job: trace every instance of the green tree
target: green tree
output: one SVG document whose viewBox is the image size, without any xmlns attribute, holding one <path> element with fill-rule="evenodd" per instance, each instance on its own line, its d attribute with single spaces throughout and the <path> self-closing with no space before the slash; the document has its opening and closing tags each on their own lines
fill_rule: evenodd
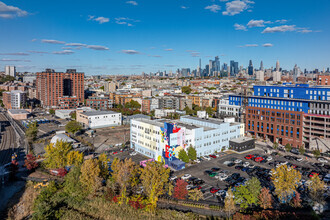
<svg viewBox="0 0 330 220">
<path fill-rule="evenodd" d="M 227 214 L 228 218 L 229 217 L 236 211 L 235 201 L 234 200 L 234 196 L 232 191 L 231 188 L 229 188 L 226 194 L 225 200 L 224 203 L 224 210 Z"/>
<path fill-rule="evenodd" d="M 192 90 L 190 86 L 184 86 L 181 88 L 182 92 L 183 93 L 190 94 Z"/>
<path fill-rule="evenodd" d="M 133 110 L 137 110 L 141 108 L 141 104 L 140 104 L 136 101 L 132 100 L 129 102 L 125 103 L 125 108 L 131 109 Z"/>
<path fill-rule="evenodd" d="M 104 86 L 101 86 L 100 89 L 104 91 Z"/>
<path fill-rule="evenodd" d="M 45 148 L 45 159 L 43 162 L 47 168 L 51 168 L 54 169 L 58 168 L 62 168 L 66 166 L 68 161 L 68 157 L 67 157 L 69 153 L 72 149 L 72 145 L 70 143 L 62 141 L 58 141 L 54 144 L 50 143 Z"/>
<path fill-rule="evenodd" d="M 275 169 L 272 169 L 272 176 L 271 178 L 273 183 L 275 187 L 275 193 L 278 197 L 280 201 L 284 203 L 289 202 L 289 200 L 296 190 L 297 186 L 298 188 L 298 183 L 301 179 L 301 173 L 298 171 L 294 169 L 288 169 L 287 165 L 282 165 Z"/>
<path fill-rule="evenodd" d="M 285 149 L 287 152 L 291 151 L 292 147 L 289 143 L 285 145 Z"/>
<path fill-rule="evenodd" d="M 187 106 L 184 108 L 184 112 L 185 111 L 187 115 L 193 115 L 194 113 L 194 111 Z"/>
<path fill-rule="evenodd" d="M 245 185 L 240 185 L 234 193 L 235 197 L 235 202 L 238 204 L 240 204 L 240 207 L 245 209 L 252 206 L 253 205 L 257 205 L 259 201 L 259 196 L 261 188 L 260 182 L 256 177 L 252 177 L 252 179 L 248 180 Z"/>
<path fill-rule="evenodd" d="M 198 201 L 202 199 L 203 201 L 204 197 L 203 193 L 199 189 L 195 188 L 195 189 L 189 191 L 188 193 L 189 199 L 190 199 L 194 201 Z"/>
<path fill-rule="evenodd" d="M 54 115 L 55 115 L 55 110 L 54 109 L 50 109 L 49 112 L 49 114 Z"/>
<path fill-rule="evenodd" d="M 313 150 L 312 154 L 313 152 L 313 154 L 316 158 L 320 157 L 321 153 L 320 155 L 320 150 L 318 149 L 314 149 L 316 150 Z"/>
<path fill-rule="evenodd" d="M 188 156 L 190 160 L 196 160 L 197 158 L 197 153 L 195 149 L 195 147 L 194 149 L 191 145 L 188 149 Z"/>
<path fill-rule="evenodd" d="M 279 145 L 278 144 L 277 142 L 274 142 L 273 147 L 273 149 L 277 150 Z"/>
<path fill-rule="evenodd" d="M 30 123 L 28 128 L 27 129 L 25 133 L 25 135 L 29 144 L 31 144 L 36 140 L 38 131 L 38 127 L 37 122 L 33 122 L 35 123 Z"/>
<path fill-rule="evenodd" d="M 165 190 L 164 190 L 169 178 L 170 169 L 164 167 L 163 164 L 156 162 L 150 162 L 143 168 L 141 168 L 141 175 L 140 177 L 142 185 L 144 189 L 144 193 L 148 196 L 148 200 L 150 204 L 150 210 L 153 211 L 156 209 L 158 199 L 160 195 L 164 194 Z"/>
<path fill-rule="evenodd" d="M 211 107 L 206 107 L 206 109 L 205 110 L 207 114 L 211 117 L 213 116 L 214 112 L 213 108 Z"/>
<path fill-rule="evenodd" d="M 189 162 L 189 158 L 185 150 L 183 149 L 179 151 L 178 158 L 184 162 L 187 163 Z"/>
<path fill-rule="evenodd" d="M 74 111 L 70 113 L 70 115 L 71 119 L 76 120 L 76 112 Z"/>
<path fill-rule="evenodd" d="M 79 122 L 75 121 L 70 121 L 70 123 L 69 121 L 65 127 L 65 130 L 70 133 L 74 134 L 79 131 L 83 129 L 82 128 Z"/>
<path fill-rule="evenodd" d="M 88 193 L 85 192 L 82 184 L 80 180 L 81 170 L 81 166 L 75 166 L 71 168 L 69 173 L 65 176 L 65 180 L 63 184 L 63 190 L 67 196 L 78 202 L 82 202 L 87 195 Z"/>
<path fill-rule="evenodd" d="M 300 146 L 302 147 L 299 147 L 299 151 L 301 155 L 304 155 L 305 154 L 305 150 L 304 146 Z"/>
</svg>

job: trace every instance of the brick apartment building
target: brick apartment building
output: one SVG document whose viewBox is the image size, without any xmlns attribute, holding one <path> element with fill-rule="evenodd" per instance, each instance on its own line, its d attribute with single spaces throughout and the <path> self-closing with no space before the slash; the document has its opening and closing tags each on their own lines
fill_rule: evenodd
<svg viewBox="0 0 330 220">
<path fill-rule="evenodd" d="M 84 73 L 79 73 L 74 69 L 69 69 L 65 72 L 56 72 L 51 69 L 47 69 L 43 72 L 37 73 L 36 87 L 37 91 L 37 97 L 41 102 L 42 106 L 46 108 L 59 108 L 66 109 L 76 107 L 84 101 Z"/>
<path fill-rule="evenodd" d="M 113 108 L 113 101 L 108 97 L 110 96 L 91 96 L 86 99 L 86 106 L 90 107 L 95 109 L 106 110 Z"/>
<path fill-rule="evenodd" d="M 328 75 L 318 75 L 317 80 L 317 84 L 320 85 L 326 86 L 327 84 L 329 87 L 330 83 L 330 74 L 326 74 Z"/>
</svg>

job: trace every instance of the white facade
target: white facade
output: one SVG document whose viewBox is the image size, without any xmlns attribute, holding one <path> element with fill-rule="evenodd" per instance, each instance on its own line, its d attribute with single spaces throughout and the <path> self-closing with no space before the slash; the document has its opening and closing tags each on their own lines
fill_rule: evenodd
<svg viewBox="0 0 330 220">
<path fill-rule="evenodd" d="M 25 92 L 18 90 L 15 90 L 11 91 L 11 108 L 14 109 L 19 109 L 24 107 L 26 102 L 26 92 Z"/>
<path fill-rule="evenodd" d="M 224 99 L 220 100 L 218 108 L 218 114 L 224 116 L 232 116 L 239 117 L 241 114 L 241 106 L 235 105 L 230 105 L 228 99 Z"/>
<path fill-rule="evenodd" d="M 260 70 L 261 71 L 257 71 L 256 74 L 256 79 L 259 81 L 264 81 L 265 72 Z"/>
<path fill-rule="evenodd" d="M 174 109 L 155 109 L 155 117 L 157 118 L 161 118 L 169 116 L 171 114 L 175 114 L 176 112 L 176 110 Z"/>
<path fill-rule="evenodd" d="M 281 72 L 277 71 L 275 71 L 271 74 L 273 74 L 273 81 L 276 82 L 280 82 L 281 80 L 281 74 L 282 76 Z"/>
<path fill-rule="evenodd" d="M 208 118 L 208 113 L 207 115 L 206 111 L 197 111 L 197 117 L 200 118 Z"/>
<path fill-rule="evenodd" d="M 8 75 L 15 77 L 16 77 L 16 67 L 14 66 L 5 66 L 5 74 Z"/>
<path fill-rule="evenodd" d="M 71 115 L 70 114 L 75 111 L 73 110 L 55 110 L 55 116 L 60 118 L 63 119 L 67 119 L 71 118 Z"/>
<path fill-rule="evenodd" d="M 121 125 L 122 123 L 122 117 L 121 113 L 119 113 L 111 111 L 90 111 L 86 112 L 79 113 L 81 118 L 83 118 L 84 119 L 79 122 L 86 124 L 84 125 L 92 129 L 97 128 L 108 127 Z"/>
</svg>

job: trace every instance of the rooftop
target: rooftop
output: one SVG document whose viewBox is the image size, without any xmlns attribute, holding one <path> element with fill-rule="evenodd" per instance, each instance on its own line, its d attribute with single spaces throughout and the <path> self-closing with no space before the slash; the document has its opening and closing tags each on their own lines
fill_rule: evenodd
<svg viewBox="0 0 330 220">
<path fill-rule="evenodd" d="M 9 113 L 12 114 L 30 114 L 30 112 L 26 111 L 28 110 L 20 109 L 8 109 Z"/>
<path fill-rule="evenodd" d="M 87 112 L 83 112 L 80 114 L 87 116 L 95 116 L 102 115 L 115 114 L 119 114 L 118 112 L 110 111 L 85 111 Z"/>
<path fill-rule="evenodd" d="M 238 143 L 242 143 L 253 140 L 255 139 L 248 137 L 241 137 L 239 138 L 232 139 L 229 141 L 233 142 Z"/>
</svg>

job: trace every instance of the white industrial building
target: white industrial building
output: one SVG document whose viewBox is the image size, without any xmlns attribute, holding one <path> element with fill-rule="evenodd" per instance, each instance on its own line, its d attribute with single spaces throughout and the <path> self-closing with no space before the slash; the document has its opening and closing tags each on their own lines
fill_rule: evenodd
<svg viewBox="0 0 330 220">
<path fill-rule="evenodd" d="M 92 128 L 90 129 L 98 128 L 114 126 L 118 126 L 122 124 L 122 114 L 117 112 L 111 111 L 86 111 L 78 112 L 77 110 L 76 120 L 82 124 L 86 128 Z"/>
<path fill-rule="evenodd" d="M 11 108 L 13 109 L 17 109 L 24 108 L 26 101 L 26 92 L 25 92 L 18 90 L 14 90 L 10 92 L 11 104 Z"/>
<path fill-rule="evenodd" d="M 66 109 L 62 110 L 55 110 L 55 116 L 62 119 L 67 119 L 71 118 L 71 113 L 75 111 L 73 110 L 69 110 Z"/>
</svg>

